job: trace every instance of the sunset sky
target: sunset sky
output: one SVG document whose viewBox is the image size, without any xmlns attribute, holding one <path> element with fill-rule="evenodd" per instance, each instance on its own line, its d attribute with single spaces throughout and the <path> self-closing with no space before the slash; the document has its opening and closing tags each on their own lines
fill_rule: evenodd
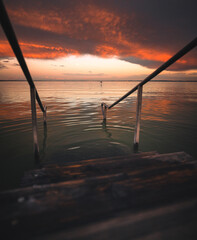
<svg viewBox="0 0 197 240">
<path fill-rule="evenodd" d="M 197 4 L 197 0 L 166 0 L 164 1 L 152 0 L 46 0 L 4 0 L 4 2 L 31 74 L 35 80 L 110 80 L 142 80 L 156 68 L 164 62 L 197 36 L 197 13 L 196 15 Z M 156 79 L 177 80 L 197 80 L 197 49 L 194 49 L 166 71 L 159 75 Z M 0 80 L 18 79 L 24 79 L 23 74 L 15 58 L 1 27 L 0 28 Z"/>
</svg>

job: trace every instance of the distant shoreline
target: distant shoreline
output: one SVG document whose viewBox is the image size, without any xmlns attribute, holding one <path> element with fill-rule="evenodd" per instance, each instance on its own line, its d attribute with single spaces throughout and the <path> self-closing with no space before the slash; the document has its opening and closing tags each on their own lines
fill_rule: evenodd
<svg viewBox="0 0 197 240">
<path fill-rule="evenodd" d="M 49 81 L 54 82 L 140 82 L 143 80 L 33 80 L 36 82 L 51 82 Z M 197 82 L 197 80 L 151 80 L 151 82 Z M 0 80 L 0 82 L 26 82 L 26 80 Z"/>
</svg>

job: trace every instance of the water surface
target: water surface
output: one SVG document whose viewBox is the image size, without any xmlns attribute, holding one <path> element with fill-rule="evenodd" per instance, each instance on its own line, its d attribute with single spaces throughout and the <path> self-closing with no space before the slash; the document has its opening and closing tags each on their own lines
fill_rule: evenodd
<svg viewBox="0 0 197 240">
<path fill-rule="evenodd" d="M 131 89 L 138 82 L 93 82 L 54 82 L 56 81 L 40 82 L 36 81 L 35 83 L 43 103 L 47 106 L 47 132 L 44 133 L 42 114 L 38 106 L 38 125 L 39 143 L 41 158 L 41 162 L 50 162 L 63 163 L 66 161 L 75 161 L 85 159 L 128 154 L 133 152 L 133 140 L 135 121 L 136 99 L 136 93 L 132 95 L 125 100 L 107 112 L 107 124 L 102 124 L 102 118 L 100 105 L 102 101 L 109 105 Z M 180 151 L 184 151 L 197 158 L 196 140 L 197 126 L 197 83 L 181 82 L 150 82 L 143 87 L 143 98 L 141 128 L 140 139 L 140 151 L 151 151 L 155 150 L 161 153 Z M 38 167 L 34 160 L 33 153 L 29 85 L 25 82 L 0 82 L 0 130 L 1 156 L 1 166 L 0 170 L 1 182 L 1 190 L 19 186 L 20 180 L 25 171 Z"/>
</svg>

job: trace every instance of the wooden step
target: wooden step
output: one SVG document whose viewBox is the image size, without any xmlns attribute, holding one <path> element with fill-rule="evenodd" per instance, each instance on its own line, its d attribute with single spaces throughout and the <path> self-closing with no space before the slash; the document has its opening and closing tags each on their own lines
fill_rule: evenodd
<svg viewBox="0 0 197 240">
<path fill-rule="evenodd" d="M 21 182 L 21 187 L 31 186 L 37 184 L 42 184 L 53 183 L 62 181 L 80 179 L 85 177 L 89 177 L 101 175 L 106 174 L 110 174 L 110 172 L 119 172 L 119 167 L 125 168 L 125 164 L 128 165 L 132 161 L 133 163 L 137 160 L 147 157 L 153 156 L 157 152 L 149 152 L 143 153 L 134 154 L 123 156 L 119 156 L 104 158 L 94 159 L 90 159 L 77 162 L 66 162 L 63 164 L 44 164 L 44 167 L 34 170 L 26 172 Z M 117 171 L 114 170 L 117 169 Z"/>
<path fill-rule="evenodd" d="M 105 163 L 118 160 L 124 159 L 128 159 L 128 158 L 132 159 L 148 157 L 150 156 L 150 157 L 155 155 L 159 153 L 155 151 L 151 151 L 149 152 L 142 152 L 126 155 L 113 156 L 109 157 L 99 158 L 89 159 L 85 160 L 75 161 L 74 162 L 69 160 L 70 159 L 66 159 L 64 163 L 61 163 L 57 164 L 53 162 L 48 162 L 42 163 L 41 167 L 46 167 L 46 165 L 49 169 L 49 167 L 53 168 L 55 166 L 68 166 L 77 165 L 81 164 L 81 165 L 89 163 L 93 163 L 92 164 L 100 162 L 101 163 Z"/>
<path fill-rule="evenodd" d="M 152 152 L 150 153 L 139 154 L 135 154 L 127 156 L 120 156 L 112 158 L 93 159 L 87 160 L 73 164 L 58 165 L 56 164 L 46 166 L 43 168 L 27 172 L 22 180 L 21 185 L 22 187 L 37 185 L 53 183 L 70 180 L 74 180 L 105 175 L 114 174 L 121 172 L 123 172 L 131 177 L 140 177 L 142 174 L 150 176 L 154 174 L 162 174 L 163 171 L 166 172 L 178 170 L 185 168 L 187 162 L 187 168 L 194 168 L 190 164 L 192 159 L 190 155 L 181 152 L 170 154 L 157 154 Z M 149 161 L 146 160 L 149 159 Z"/>
<path fill-rule="evenodd" d="M 71 235 L 80 229 L 89 229 L 93 226 L 98 226 L 114 220 L 114 228 L 111 224 L 108 229 L 112 237 L 117 225 L 116 222 L 117 217 L 124 213 L 131 218 L 136 216 L 141 213 L 148 212 L 146 219 L 147 223 L 152 220 L 154 210 L 190 201 L 197 201 L 197 169 L 194 161 L 189 158 L 187 159 L 185 153 L 175 153 L 165 160 L 160 154 L 157 158 L 145 156 L 138 158 L 117 158 L 116 160 L 110 159 L 99 161 L 93 160 L 83 161 L 80 166 L 71 165 L 55 166 L 60 169 L 61 181 L 55 183 L 39 184 L 23 188 L 7 191 L 0 194 L 0 215 L 1 233 L 6 235 L 8 239 L 28 239 L 40 237 L 46 235 L 46 239 L 50 236 L 61 236 L 61 231 L 63 237 L 59 239 L 90 239 L 96 237 L 88 230 L 86 235 L 82 238 L 78 235 Z M 68 179 L 64 179 L 61 174 L 64 170 L 70 171 L 74 169 L 69 175 Z M 123 239 L 120 235 L 126 227 L 123 224 L 116 239 Z M 80 178 L 73 179 L 72 174 L 76 175 L 80 169 Z M 197 213 L 197 207 L 192 207 L 191 211 L 196 215 Z M 52 166 L 45 166 L 45 170 L 53 171 Z M 164 218 L 167 222 L 168 217 L 160 215 L 159 222 Z M 185 154 L 184 160 L 185 161 L 177 161 L 178 154 L 181 160 Z M 183 204 L 183 212 L 187 210 L 187 206 Z M 182 215 L 177 213 L 176 217 Z M 171 160 L 176 158 L 176 162 Z M 101 231 L 101 235 L 105 233 Z"/>
</svg>

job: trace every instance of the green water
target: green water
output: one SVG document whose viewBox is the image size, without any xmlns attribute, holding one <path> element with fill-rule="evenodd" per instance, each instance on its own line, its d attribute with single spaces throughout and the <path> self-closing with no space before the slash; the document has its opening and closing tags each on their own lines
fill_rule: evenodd
<svg viewBox="0 0 197 240">
<path fill-rule="evenodd" d="M 133 152 L 133 140 L 135 121 L 136 99 L 136 94 L 132 95 L 125 100 L 107 112 L 107 124 L 102 124 L 102 118 L 100 104 L 105 101 L 108 105 L 112 103 L 132 88 L 138 82 L 93 82 L 40 82 L 36 81 L 36 86 L 43 102 L 48 107 L 47 116 L 47 132 L 43 127 L 42 112 L 38 109 L 38 129 L 41 163 L 51 162 L 60 163 L 85 159 L 128 154 Z M 197 83 L 181 82 L 150 82 L 143 87 L 143 97 L 140 140 L 139 151 L 151 151 L 155 150 L 161 153 L 184 151 L 197 158 L 197 150 L 196 146 L 197 140 Z M 0 190 L 8 189 L 20 186 L 20 182 L 24 172 L 38 167 L 34 160 L 33 151 L 31 117 L 29 86 L 26 82 L 0 82 L 0 141 L 1 145 Z"/>
</svg>

